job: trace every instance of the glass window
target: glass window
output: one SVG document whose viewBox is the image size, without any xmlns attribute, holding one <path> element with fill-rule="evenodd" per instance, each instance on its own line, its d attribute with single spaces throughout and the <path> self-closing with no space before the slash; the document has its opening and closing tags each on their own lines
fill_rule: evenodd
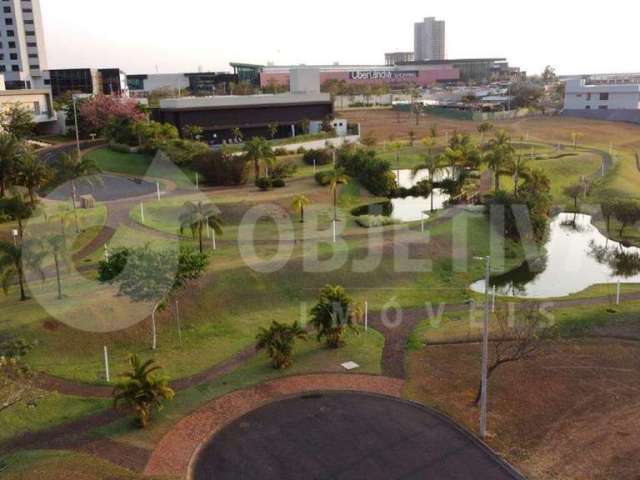
<svg viewBox="0 0 640 480">
<path fill-rule="evenodd" d="M 601 93 L 600 96 L 600 100 L 603 101 L 608 101 L 609 99 L 609 93 Z"/>
</svg>

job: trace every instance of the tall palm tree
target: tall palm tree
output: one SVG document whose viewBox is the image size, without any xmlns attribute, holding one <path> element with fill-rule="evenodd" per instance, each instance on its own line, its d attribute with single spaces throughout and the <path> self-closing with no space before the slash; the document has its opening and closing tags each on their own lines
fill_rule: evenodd
<svg viewBox="0 0 640 480">
<path fill-rule="evenodd" d="M 180 234 L 187 228 L 191 229 L 194 238 L 198 237 L 199 243 L 199 251 L 203 254 L 203 231 L 207 225 L 212 228 L 215 234 L 222 235 L 223 233 L 222 227 L 223 223 L 217 209 L 213 204 L 209 204 L 186 202 L 183 207 L 183 212 L 179 215 L 180 229 Z"/>
<path fill-rule="evenodd" d="M 446 158 L 442 155 L 433 155 L 430 151 L 423 159 L 423 163 L 413 168 L 414 177 L 419 170 L 428 169 L 429 180 L 432 189 L 433 188 L 435 176 L 438 172 L 446 168 L 447 166 L 447 162 Z M 431 212 L 435 211 L 434 210 L 434 197 L 433 193 L 430 195 L 431 199 Z"/>
<path fill-rule="evenodd" d="M 61 267 L 70 265 L 71 262 L 70 253 L 67 247 L 66 238 L 65 234 L 50 234 L 44 238 L 44 243 L 46 247 L 50 251 L 53 256 L 56 276 L 58 296 L 59 301 L 63 299 L 61 276 Z"/>
<path fill-rule="evenodd" d="M 311 318 L 310 322 L 317 331 L 317 337 L 318 341 L 325 337 L 327 345 L 331 348 L 338 348 L 345 333 L 347 327 L 353 327 L 353 322 L 354 318 L 352 306 L 352 299 L 347 293 L 345 289 L 341 286 L 327 285 L 320 291 L 320 297 L 318 302 L 311 311 Z"/>
<path fill-rule="evenodd" d="M 520 154 L 514 162 L 510 171 L 514 178 L 514 196 L 517 198 L 519 195 L 520 180 L 525 180 L 529 177 L 531 173 L 531 169 L 529 166 L 527 161 Z"/>
<path fill-rule="evenodd" d="M 33 206 L 24 200 L 23 195 L 16 191 L 12 191 L 12 196 L 6 208 L 13 218 L 17 220 L 18 226 L 19 238 L 22 239 L 24 231 L 23 225 L 23 221 L 31 217 L 34 212 Z"/>
<path fill-rule="evenodd" d="M 2 131 L 0 134 L 0 198 L 4 198 L 7 186 L 15 171 L 19 156 L 23 149 L 21 142 L 13 135 Z"/>
<path fill-rule="evenodd" d="M 304 223 L 304 216 L 305 208 L 310 204 L 310 200 L 306 196 L 301 194 L 294 197 L 292 204 L 292 208 L 300 214 L 300 223 Z"/>
<path fill-rule="evenodd" d="M 492 130 L 494 127 L 492 123 L 487 121 L 485 121 L 480 124 L 477 129 L 481 136 L 481 142 L 484 142 L 484 138 L 485 134 Z"/>
<path fill-rule="evenodd" d="M 88 156 L 80 156 L 76 153 L 72 154 L 62 154 L 55 163 L 55 169 L 58 182 L 70 182 L 72 193 L 71 197 L 74 209 L 77 209 L 77 189 L 78 183 L 83 183 L 92 186 L 103 183 L 99 175 L 101 171 L 94 159 Z"/>
<path fill-rule="evenodd" d="M 24 301 L 28 300 L 25 289 L 25 265 L 40 275 L 44 282 L 45 276 L 41 267 L 44 257 L 44 253 L 38 249 L 38 242 L 34 240 L 21 240 L 14 243 L 0 240 L 0 282 L 6 295 L 10 286 L 13 282 L 17 280 L 20 292 L 20 300 Z"/>
<path fill-rule="evenodd" d="M 326 177 L 333 199 L 334 217 L 334 221 L 337 220 L 337 196 L 338 186 L 342 184 L 346 184 L 349 180 L 349 178 L 346 174 L 343 168 L 338 168 L 332 170 L 328 172 Z"/>
<path fill-rule="evenodd" d="M 487 152 L 485 156 L 485 160 L 494 174 L 495 184 L 495 193 L 500 189 L 500 176 L 509 169 L 513 161 L 513 156 L 515 152 L 515 149 L 511 143 L 511 139 L 505 131 L 502 130 L 497 132 L 495 137 L 488 142 L 487 148 Z"/>
<path fill-rule="evenodd" d="M 23 186 L 27 189 L 31 204 L 35 206 L 36 200 L 35 195 L 35 191 L 47 183 L 52 178 L 53 174 L 52 170 L 29 148 L 21 156 L 17 167 L 16 178 L 16 184 Z"/>
<path fill-rule="evenodd" d="M 154 410 L 162 410 L 163 401 L 173 399 L 175 392 L 169 385 L 167 380 L 153 374 L 162 369 L 151 359 L 142 363 L 136 355 L 132 355 L 129 360 L 131 371 L 127 372 L 122 375 L 126 380 L 116 385 L 113 391 L 114 405 L 118 409 L 123 404 L 135 413 L 141 428 L 146 428 Z"/>
<path fill-rule="evenodd" d="M 255 177 L 257 180 L 260 176 L 260 162 L 266 159 L 275 157 L 274 153 L 271 146 L 267 140 L 262 137 L 253 137 L 246 145 L 246 149 L 245 158 L 249 161 L 254 162 Z"/>
</svg>

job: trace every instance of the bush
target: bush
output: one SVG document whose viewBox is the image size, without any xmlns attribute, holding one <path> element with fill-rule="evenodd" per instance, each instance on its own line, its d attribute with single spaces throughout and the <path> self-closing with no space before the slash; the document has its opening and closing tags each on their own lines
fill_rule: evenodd
<svg viewBox="0 0 640 480">
<path fill-rule="evenodd" d="M 137 153 L 137 149 L 136 147 L 132 147 L 126 144 L 112 142 L 108 145 L 110 149 L 116 152 L 129 154 L 130 153 Z"/>
<path fill-rule="evenodd" d="M 286 149 L 282 147 L 278 147 L 280 148 L 276 148 L 273 152 L 275 156 L 285 156 L 290 155 L 291 152 L 290 152 Z"/>
<path fill-rule="evenodd" d="M 243 156 L 231 154 L 226 148 L 215 151 L 208 151 L 195 157 L 192 161 L 192 168 L 204 177 L 207 183 L 212 186 L 234 186 L 246 184 L 248 180 L 249 169 L 249 165 Z"/>
<path fill-rule="evenodd" d="M 257 179 L 256 178 L 255 185 L 257 187 L 263 191 L 267 191 L 273 187 L 273 183 L 270 177 L 261 177 Z"/>
<path fill-rule="evenodd" d="M 307 150 L 306 149 L 306 148 L 302 146 L 300 147 L 296 150 L 297 155 L 298 154 L 305 154 Z"/>
<path fill-rule="evenodd" d="M 398 222 L 393 218 L 381 215 L 365 215 L 356 218 L 356 222 L 360 227 L 367 228 L 373 228 L 386 226 L 395 224 Z"/>
<path fill-rule="evenodd" d="M 135 121 L 130 118 L 116 117 L 110 121 L 108 125 L 105 127 L 104 132 L 105 137 L 112 143 L 133 146 L 138 146 L 138 138 L 135 131 Z"/>
<path fill-rule="evenodd" d="M 272 180 L 272 187 L 275 188 L 284 188 L 286 185 L 284 179 L 280 178 L 276 178 Z"/>
<path fill-rule="evenodd" d="M 179 134 L 177 128 L 170 124 L 166 123 L 161 123 L 153 121 L 137 121 L 133 126 L 141 151 L 150 154 L 155 154 L 160 149 L 168 145 L 170 141 L 179 139 Z"/>
<path fill-rule="evenodd" d="M 193 159 L 201 155 L 207 154 L 210 150 L 208 146 L 203 142 L 179 139 L 171 140 L 161 148 L 175 164 L 180 166 L 189 165 L 192 163 Z"/>
<path fill-rule="evenodd" d="M 126 266 L 130 254 L 130 250 L 126 248 L 121 248 L 113 251 L 109 256 L 109 260 L 104 260 L 100 261 L 98 269 L 98 277 L 101 282 L 109 282 L 119 276 Z"/>
<path fill-rule="evenodd" d="M 332 162 L 332 156 L 329 151 L 325 149 L 317 150 L 312 149 L 303 154 L 303 160 L 305 164 L 310 165 L 314 165 L 314 161 L 317 166 L 327 165 Z"/>
<path fill-rule="evenodd" d="M 372 194 L 378 196 L 390 196 L 396 189 L 396 178 L 391 168 L 391 164 L 387 161 L 376 158 L 376 151 L 359 148 L 348 147 L 340 149 L 338 156 L 338 166 L 343 168 L 350 177 L 354 178 Z"/>
<path fill-rule="evenodd" d="M 328 186 L 330 182 L 328 172 L 317 172 L 314 177 L 318 185 L 323 186 Z"/>
</svg>

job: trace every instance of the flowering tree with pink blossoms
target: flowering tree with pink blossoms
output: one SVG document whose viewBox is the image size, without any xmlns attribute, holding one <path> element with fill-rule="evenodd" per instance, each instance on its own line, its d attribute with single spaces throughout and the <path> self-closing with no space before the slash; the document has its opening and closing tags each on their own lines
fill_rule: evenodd
<svg viewBox="0 0 640 480">
<path fill-rule="evenodd" d="M 129 120 L 133 122 L 145 119 L 145 115 L 139 108 L 136 101 L 124 98 L 102 95 L 98 95 L 90 99 L 81 102 L 79 106 L 79 115 L 84 129 L 94 133 L 99 133 L 114 120 Z"/>
</svg>

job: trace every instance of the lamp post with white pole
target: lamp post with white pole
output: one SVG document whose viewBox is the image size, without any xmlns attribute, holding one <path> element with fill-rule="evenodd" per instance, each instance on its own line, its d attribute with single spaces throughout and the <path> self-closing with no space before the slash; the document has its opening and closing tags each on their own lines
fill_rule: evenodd
<svg viewBox="0 0 640 480">
<path fill-rule="evenodd" d="M 12 237 L 14 244 L 14 245 L 17 249 L 18 243 L 19 232 L 17 229 L 13 229 L 11 232 Z"/>
<path fill-rule="evenodd" d="M 489 344 L 489 334 L 490 300 L 489 286 L 491 270 L 491 256 L 475 259 L 482 260 L 486 261 L 485 272 L 485 307 L 483 327 L 482 356 L 481 392 L 480 405 L 480 436 L 483 440 L 486 436 L 487 411 L 488 383 L 488 366 Z"/>
<path fill-rule="evenodd" d="M 75 129 L 76 143 L 76 145 L 78 158 L 80 158 L 81 154 L 80 142 L 79 131 L 78 123 L 77 106 L 77 100 L 74 96 L 73 100 L 74 120 Z"/>
</svg>

